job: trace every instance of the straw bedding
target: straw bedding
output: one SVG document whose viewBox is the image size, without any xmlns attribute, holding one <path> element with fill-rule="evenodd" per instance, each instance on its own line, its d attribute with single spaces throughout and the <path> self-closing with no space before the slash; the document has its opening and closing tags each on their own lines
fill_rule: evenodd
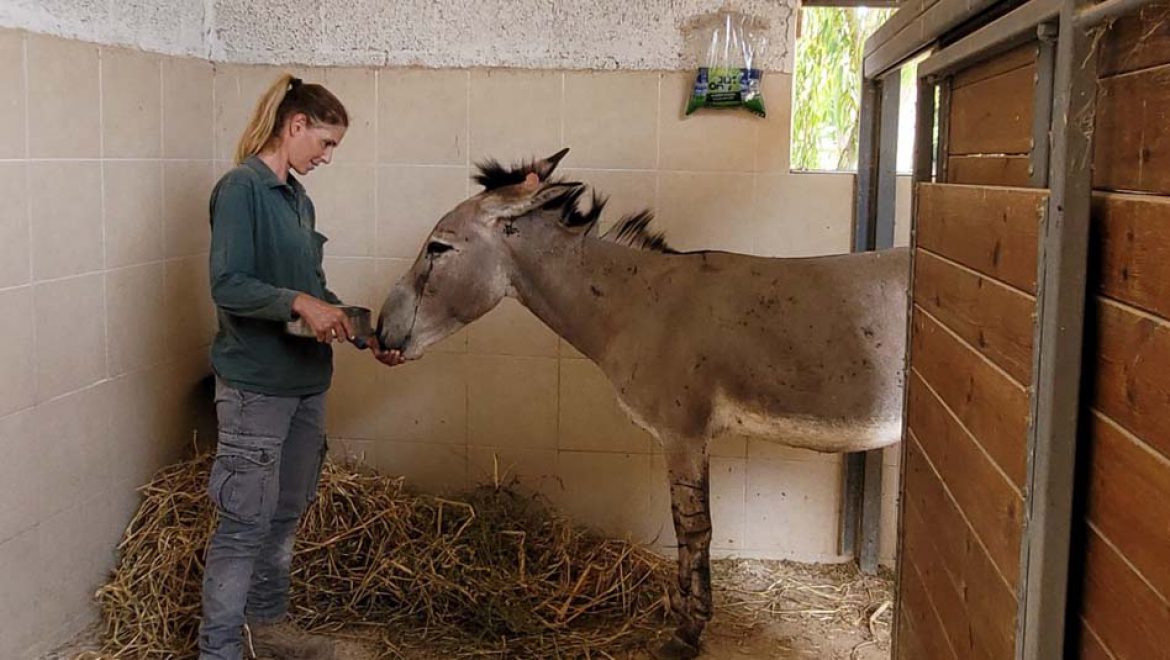
<svg viewBox="0 0 1170 660">
<path fill-rule="evenodd" d="M 483 485 L 452 499 L 410 493 L 399 478 L 388 478 L 357 467 L 327 463 L 317 498 L 304 518 L 293 560 L 292 615 L 301 625 L 323 632 L 363 626 L 379 631 L 386 656 L 399 656 L 398 645 L 413 638 L 425 640 L 430 648 L 448 648 L 450 656 L 570 657 L 611 654 L 647 645 L 667 624 L 665 591 L 672 562 L 629 542 L 605 539 L 569 524 L 534 497 L 502 484 Z M 101 657 L 187 657 L 195 654 L 204 548 L 217 520 L 204 490 L 212 459 L 206 454 L 162 470 L 142 491 L 144 500 L 119 546 L 119 560 L 110 582 L 96 594 L 102 610 Z"/>
<path fill-rule="evenodd" d="M 604 538 L 568 522 L 538 498 L 497 480 L 449 499 L 410 492 L 400 478 L 385 477 L 360 466 L 331 463 L 325 465 L 317 498 L 304 517 L 293 562 L 291 614 L 299 624 L 317 632 L 359 637 L 377 649 L 372 657 L 483 657 L 516 658 L 636 657 L 668 635 L 672 621 L 666 596 L 676 563 L 632 542 Z M 217 520 L 205 490 L 212 457 L 206 453 L 163 469 L 141 491 L 143 499 L 118 548 L 118 562 L 108 583 L 96 593 L 102 614 L 96 647 L 77 659 L 194 657 L 196 648 L 204 548 Z M 804 566 L 790 562 L 715 561 L 716 627 L 748 635 L 766 621 L 799 621 L 829 636 L 851 629 L 871 640 L 888 639 L 890 579 L 858 576 L 853 568 Z"/>
</svg>

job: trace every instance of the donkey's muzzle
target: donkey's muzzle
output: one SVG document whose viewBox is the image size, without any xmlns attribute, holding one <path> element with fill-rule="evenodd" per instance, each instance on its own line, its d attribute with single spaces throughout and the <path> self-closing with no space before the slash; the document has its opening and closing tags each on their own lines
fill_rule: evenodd
<svg viewBox="0 0 1170 660">
<path fill-rule="evenodd" d="M 402 350 L 408 342 L 412 334 L 415 308 L 415 299 L 410 291 L 400 287 L 395 287 L 388 296 L 382 307 L 377 323 L 375 335 L 383 350 Z"/>
</svg>

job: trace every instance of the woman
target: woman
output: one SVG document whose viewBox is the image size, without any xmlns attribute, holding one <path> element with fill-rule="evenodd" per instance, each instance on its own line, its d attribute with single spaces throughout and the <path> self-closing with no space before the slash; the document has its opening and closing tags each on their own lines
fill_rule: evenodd
<svg viewBox="0 0 1170 660">
<path fill-rule="evenodd" d="M 287 75 L 280 76 L 261 98 L 236 150 L 236 166 L 217 183 L 211 198 L 210 282 L 220 325 L 210 351 L 216 377 L 217 451 L 209 482 L 209 493 L 219 512 L 219 522 L 208 547 L 203 588 L 203 612 L 199 640 L 202 659 L 239 660 L 247 644 L 250 654 L 303 658 L 334 658 L 332 640 L 302 632 L 287 620 L 290 560 L 298 521 L 315 493 L 325 449 L 324 396 L 332 377 L 332 342 L 353 339 L 347 316 L 335 306 L 341 301 L 327 288 L 322 266 L 324 236 L 315 231 L 314 207 L 292 171 L 301 176 L 330 161 L 349 124 L 346 108 L 328 89 Z M 300 316 L 316 333 L 317 341 L 285 335 L 284 324 Z M 383 351 L 372 342 L 375 359 L 392 366 L 403 361 L 397 351 Z"/>
</svg>

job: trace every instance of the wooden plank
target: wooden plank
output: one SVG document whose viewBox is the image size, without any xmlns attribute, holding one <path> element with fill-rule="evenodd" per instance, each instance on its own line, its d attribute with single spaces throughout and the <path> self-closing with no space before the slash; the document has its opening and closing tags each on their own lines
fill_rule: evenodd
<svg viewBox="0 0 1170 660">
<path fill-rule="evenodd" d="M 914 22 L 922 14 L 937 2 L 937 0 L 905 0 L 899 4 L 899 8 L 894 14 L 875 30 L 873 34 L 867 39 L 864 45 L 863 54 L 867 56 L 879 47 L 884 45 Z"/>
<path fill-rule="evenodd" d="M 1093 202 L 1093 239 L 1099 257 L 1090 276 L 1102 294 L 1165 318 L 1170 318 L 1170 199 L 1163 197 L 1108 193 L 1095 195 Z"/>
<path fill-rule="evenodd" d="M 1088 462 L 1090 467 L 1087 495 L 1087 517 L 1113 544 L 1157 591 L 1163 599 L 1170 598 L 1170 563 L 1167 559 L 1167 551 L 1170 547 L 1170 461 L 1142 446 L 1098 413 L 1092 416 Z"/>
<path fill-rule="evenodd" d="M 1024 2 L 1002 3 L 981 21 L 974 23 L 946 36 L 938 45 L 937 49 L 918 64 L 918 75 L 929 80 L 936 80 L 943 75 L 952 75 L 974 65 L 991 61 L 1006 52 L 1029 43 L 1038 43 L 1038 26 L 1053 20 L 1059 15 L 1061 0 L 1028 0 Z M 1037 59 L 1043 59 L 1045 50 L 1041 47 Z"/>
<path fill-rule="evenodd" d="M 1142 94 L 1135 76 L 1125 76 L 1099 81 L 1094 131 L 1093 186 L 1098 189 L 1138 191 L 1142 189 L 1141 177 L 1142 159 L 1149 155 L 1142 152 L 1143 128 L 1141 124 L 1144 112 L 1140 106 Z"/>
<path fill-rule="evenodd" d="M 954 87 L 962 87 L 1033 64 L 1037 61 L 1038 43 L 1034 41 L 1022 45 L 983 62 L 972 65 L 956 73 L 953 82 Z"/>
<path fill-rule="evenodd" d="M 924 183 L 918 186 L 919 202 L 916 235 L 918 245 L 1033 295 L 1036 291 L 1038 238 L 1048 194 L 1043 190 L 1016 188 L 1000 188 Z"/>
<path fill-rule="evenodd" d="M 1013 156 L 952 156 L 948 158 L 948 183 L 1026 187 L 1031 185 L 1029 169 L 1029 157 L 1025 155 Z"/>
<path fill-rule="evenodd" d="M 868 78 L 876 77 L 912 57 L 945 33 L 988 10 L 995 4 L 995 0 L 939 0 L 915 17 L 888 38 L 877 36 L 866 41 L 862 65 L 863 75 Z M 893 18 L 898 19 L 902 9 Z"/>
<path fill-rule="evenodd" d="M 899 590 L 897 597 L 899 605 L 896 614 L 896 627 L 893 637 L 892 657 L 898 660 L 917 660 L 928 657 L 922 646 L 912 620 L 902 604 L 903 598 Z M 899 578 L 899 589 L 901 589 L 900 583 L 905 578 Z"/>
<path fill-rule="evenodd" d="M 1036 66 L 1032 64 L 963 87 L 954 89 L 952 93 L 949 143 L 950 155 L 979 154 L 1026 154 L 1030 152 Z"/>
<path fill-rule="evenodd" d="M 1030 296 L 940 258 L 919 248 L 914 263 L 914 301 L 988 358 L 1006 371 L 1023 387 L 1031 382 L 1033 333 L 1035 316 L 1035 300 Z"/>
<path fill-rule="evenodd" d="M 1096 122 L 1094 138 L 1094 187 L 1102 189 L 1170 194 L 1170 133 L 1164 129 L 1170 122 L 1170 64 L 1130 74 L 1103 79 L 1098 88 Z"/>
<path fill-rule="evenodd" d="M 904 496 L 907 500 L 903 550 L 922 573 L 923 583 L 937 608 L 957 654 L 962 658 L 985 658 L 989 660 L 1011 657 L 1014 649 L 1017 605 L 1015 592 L 1004 581 L 960 514 L 953 500 L 947 495 L 915 437 L 911 434 L 906 456 Z M 919 545 L 911 548 L 911 541 L 916 541 Z"/>
<path fill-rule="evenodd" d="M 941 660 L 951 658 L 958 660 L 958 656 L 952 648 L 943 628 L 943 624 L 931 601 L 931 595 L 924 585 L 917 569 L 912 562 L 908 562 L 899 587 L 898 606 L 905 609 L 903 615 L 909 622 L 920 648 L 917 652 L 919 658 L 929 658 Z"/>
<path fill-rule="evenodd" d="M 1077 641 L 1074 651 L 1078 660 L 1115 660 L 1106 650 L 1095 633 L 1083 618 L 1077 620 L 1078 628 L 1076 632 Z"/>
<path fill-rule="evenodd" d="M 1097 350 L 1093 405 L 1164 456 L 1170 457 L 1170 324 L 1104 299 L 1099 299 L 1097 306 L 1096 340 Z"/>
<path fill-rule="evenodd" d="M 1102 40 L 1098 63 L 1100 76 L 1106 77 L 1170 63 L 1170 3 L 1156 2 L 1145 6 L 1137 13 L 1117 19 L 1109 28 Z"/>
<path fill-rule="evenodd" d="M 931 387 L 977 441 L 1022 492 L 1025 481 L 1025 442 L 1027 430 L 1028 398 L 1026 391 L 922 311 L 920 307 L 915 306 L 913 317 L 911 365 Z"/>
<path fill-rule="evenodd" d="M 934 534 L 929 533 L 930 523 L 923 517 L 934 513 L 924 513 L 919 505 L 909 506 L 903 508 L 904 543 L 902 547 L 903 573 L 915 572 L 929 598 L 931 606 L 937 613 L 941 626 L 933 631 L 933 637 L 942 639 L 947 646 L 956 650 L 970 646 L 972 636 L 967 604 L 964 600 L 961 584 L 960 555 L 953 551 L 963 540 L 961 518 L 956 529 L 946 531 L 956 539 L 940 550 L 942 532 Z M 921 646 L 926 646 L 931 642 L 925 638 L 926 626 L 915 626 Z"/>
<path fill-rule="evenodd" d="M 1130 658 L 1137 660 L 1170 658 L 1170 605 L 1156 595 L 1103 539 L 1097 532 L 1090 528 L 1086 538 L 1082 615 L 1097 634 L 1110 653 L 1117 658 Z"/>
<path fill-rule="evenodd" d="M 986 547 L 994 564 L 1009 584 L 1017 584 L 1019 576 L 1020 538 L 1022 533 L 1024 501 L 1022 495 L 995 466 L 916 372 L 911 373 L 909 387 L 907 413 L 909 428 L 919 442 L 977 535 Z"/>
<path fill-rule="evenodd" d="M 839 8 L 846 7 L 857 8 L 861 7 L 870 8 L 895 8 L 899 6 L 901 0 L 802 0 L 801 7 L 830 7 Z"/>
</svg>

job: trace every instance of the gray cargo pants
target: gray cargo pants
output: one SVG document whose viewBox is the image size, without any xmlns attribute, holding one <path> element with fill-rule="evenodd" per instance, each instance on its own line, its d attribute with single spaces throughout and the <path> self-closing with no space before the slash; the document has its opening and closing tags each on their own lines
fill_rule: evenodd
<svg viewBox="0 0 1170 660">
<path fill-rule="evenodd" d="M 242 627 L 245 622 L 262 623 L 277 621 L 287 613 L 292 551 L 298 521 L 315 494 L 325 451 L 324 420 L 324 393 L 302 397 L 277 397 L 237 389 L 216 378 L 216 408 L 218 420 L 218 444 L 207 490 L 219 513 L 219 522 L 207 549 L 199 640 L 201 660 L 239 660 L 242 656 Z"/>
</svg>

